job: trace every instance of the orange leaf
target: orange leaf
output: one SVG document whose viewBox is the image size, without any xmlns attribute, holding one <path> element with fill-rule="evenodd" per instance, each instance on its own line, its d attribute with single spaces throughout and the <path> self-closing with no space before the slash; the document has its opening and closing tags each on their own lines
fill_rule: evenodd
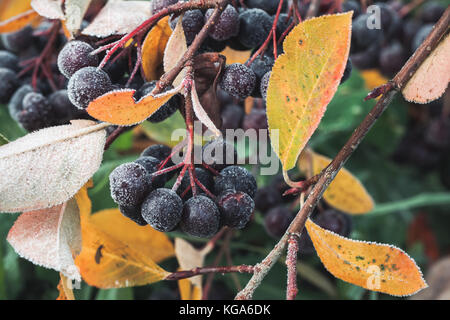
<svg viewBox="0 0 450 320">
<path fill-rule="evenodd" d="M 398 248 L 389 245 L 370 242 L 352 240 L 338 235 L 322 228 L 308 219 L 305 225 L 319 257 L 328 271 L 338 278 L 345 281 L 373 291 L 383 292 L 391 295 L 400 296 L 412 295 L 422 289 L 427 287 L 420 270 L 415 263 L 405 252 Z"/>
<path fill-rule="evenodd" d="M 163 72 L 163 63 L 164 51 L 166 47 L 168 40 L 172 33 L 172 31 L 168 23 L 169 17 L 165 17 L 158 22 L 150 31 L 147 35 L 144 41 L 142 48 L 142 66 L 144 73 L 145 77 L 147 81 L 159 79 Z"/>
<path fill-rule="evenodd" d="M 24 27 L 33 21 L 39 15 L 34 10 L 30 10 L 25 12 L 24 12 L 4 21 L 0 22 L 0 33 L 8 33 L 16 31 Z"/>
<path fill-rule="evenodd" d="M 140 251 L 140 245 L 135 246 L 126 242 L 129 237 L 116 237 L 105 232 L 92 221 L 90 214 L 91 204 L 85 187 L 77 194 L 76 198 L 80 211 L 82 235 L 82 251 L 75 261 L 80 270 L 83 279 L 89 284 L 101 288 L 115 288 L 144 285 L 163 280 L 169 273 L 160 267 L 153 261 L 151 257 Z M 103 216 L 99 220 L 103 220 Z"/>
<path fill-rule="evenodd" d="M 251 50 L 247 51 L 245 51 L 235 50 L 229 47 L 227 47 L 220 53 L 225 56 L 227 64 L 239 63 L 244 64 L 251 56 Z"/>
<path fill-rule="evenodd" d="M 285 171 L 294 167 L 298 156 L 318 126 L 328 104 L 336 92 L 346 65 L 350 46 L 351 24 L 352 12 L 349 13 L 323 16 L 307 20 L 301 23 L 292 30 L 286 38 L 283 44 L 284 52 L 276 61 L 272 70 L 267 93 L 267 114 L 270 131 L 279 130 L 279 139 L 271 139 L 272 146 L 278 155 Z"/>
<path fill-rule="evenodd" d="M 437 99 L 444 93 L 450 81 L 450 35 L 447 35 L 424 62 L 423 62 L 402 91 L 404 98 L 408 101 L 425 104 Z"/>
<path fill-rule="evenodd" d="M 72 285 L 71 284 L 71 280 L 67 278 L 62 274 L 60 274 L 60 281 L 58 285 L 57 286 L 58 292 L 59 290 L 59 295 L 56 300 L 75 300 L 74 293 L 73 295 L 73 290 L 68 284 Z"/>
<path fill-rule="evenodd" d="M 195 285 L 188 279 L 180 279 L 182 280 L 178 280 L 178 284 L 180 293 L 181 300 L 200 300 L 202 299 L 202 295 L 201 288 L 196 285 Z"/>
<path fill-rule="evenodd" d="M 372 198 L 360 181 L 347 170 L 343 167 L 332 182 L 325 191 L 323 197 L 330 205 L 339 210 L 352 214 L 363 214 L 372 211 L 374 207 L 374 202 Z M 318 174 L 329 165 L 332 160 L 309 149 L 305 149 L 300 156 L 299 163 L 300 170 L 307 173 L 312 164 L 312 174 L 314 175 Z"/>
<path fill-rule="evenodd" d="M 4 0 L 0 1 L 0 21 L 4 21 L 12 18 L 20 14 L 22 14 L 31 9 L 32 9 L 30 0 Z"/>
<path fill-rule="evenodd" d="M 361 76 L 364 80 L 366 88 L 370 90 L 372 90 L 388 82 L 389 80 L 382 75 L 377 69 L 370 69 L 366 70 L 362 70 L 361 72 Z"/>
<path fill-rule="evenodd" d="M 175 255 L 173 244 L 165 234 L 154 229 L 149 226 L 139 226 L 135 223 L 121 214 L 119 209 L 106 209 L 92 215 L 90 220 L 96 227 L 104 232 L 128 245 L 156 262 L 159 262 Z"/>
<path fill-rule="evenodd" d="M 136 102 L 133 97 L 135 90 L 130 89 L 114 91 L 108 93 L 98 98 L 91 102 L 86 110 L 93 117 L 99 120 L 113 124 L 126 126 L 139 123 L 147 119 L 171 98 L 182 89 L 181 84 L 179 87 L 155 96 L 149 95 L 143 97 L 140 101 Z"/>
</svg>

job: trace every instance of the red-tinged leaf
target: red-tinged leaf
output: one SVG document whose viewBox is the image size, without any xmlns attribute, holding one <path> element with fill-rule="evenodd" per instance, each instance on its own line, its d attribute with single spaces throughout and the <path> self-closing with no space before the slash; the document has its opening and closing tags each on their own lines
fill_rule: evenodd
<svg viewBox="0 0 450 320">
<path fill-rule="evenodd" d="M 423 62 L 402 91 L 404 98 L 409 101 L 417 103 L 425 104 L 437 99 L 443 95 L 450 81 L 450 34 L 448 34 L 440 43 L 425 61 Z"/>
<path fill-rule="evenodd" d="M 151 17 L 151 11 L 149 3 L 146 1 L 122 1 L 109 1 L 102 9 L 89 26 L 82 31 L 82 34 L 98 37 L 106 37 L 112 35 L 121 35 L 126 34 L 132 31 L 140 25 L 146 20 Z"/>
<path fill-rule="evenodd" d="M 120 90 L 110 92 L 102 96 L 91 102 L 86 110 L 93 117 L 99 120 L 113 124 L 125 126 L 136 124 L 142 122 L 148 118 L 170 99 L 182 89 L 181 85 L 178 87 L 155 96 L 147 95 L 137 102 L 133 98 L 135 90 Z"/>
<path fill-rule="evenodd" d="M 82 280 L 76 266 L 75 267 L 73 256 L 76 256 L 81 250 L 81 235 L 79 209 L 76 202 L 73 198 L 66 203 L 52 208 L 22 213 L 17 220 L 9 232 L 7 239 L 11 245 L 20 256 L 38 265 L 59 271 L 67 277 L 71 279 Z"/>
<path fill-rule="evenodd" d="M 38 14 L 36 11 L 32 10 L 28 10 L 28 11 L 18 14 L 18 15 L 4 21 L 0 22 L 0 33 L 8 33 L 16 31 L 21 29 L 32 22 L 37 16 L 38 18 Z"/>
<path fill-rule="evenodd" d="M 389 245 L 353 240 L 341 236 L 322 228 L 316 224 L 310 219 L 308 219 L 305 226 L 313 243 L 317 253 L 327 270 L 337 278 L 373 291 L 381 292 L 397 296 L 404 296 L 414 294 L 427 286 L 417 265 L 405 252 L 398 248 Z"/>
<path fill-rule="evenodd" d="M 318 126 L 327 107 L 338 87 L 346 65 L 350 46 L 352 13 L 348 13 L 323 16 L 307 20 L 301 23 L 292 30 L 286 38 L 283 44 L 284 52 L 276 61 L 272 70 L 267 93 L 267 116 L 270 130 L 278 130 L 279 141 L 271 140 L 272 146 L 279 157 L 285 171 L 294 167 L 298 156 Z"/>
</svg>

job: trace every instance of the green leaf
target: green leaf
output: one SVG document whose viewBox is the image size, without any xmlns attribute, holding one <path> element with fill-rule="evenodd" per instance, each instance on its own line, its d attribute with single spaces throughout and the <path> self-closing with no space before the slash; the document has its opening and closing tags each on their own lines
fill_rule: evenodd
<svg viewBox="0 0 450 320">
<path fill-rule="evenodd" d="M 158 143 L 161 143 L 173 147 L 181 141 L 183 140 L 184 136 L 178 137 L 174 140 L 171 139 L 173 132 L 178 129 L 185 129 L 185 122 L 183 117 L 180 112 L 176 112 L 176 113 L 164 121 L 159 123 L 153 123 L 146 121 L 142 123 L 142 127 L 146 135 Z"/>
<path fill-rule="evenodd" d="M 133 289 L 130 287 L 126 288 L 110 289 L 100 289 L 98 293 L 97 292 L 96 300 L 133 300 Z"/>
<path fill-rule="evenodd" d="M 23 136 L 26 134 L 26 131 L 19 126 L 16 121 L 13 120 L 10 115 L 6 106 L 2 105 L 0 105 L 0 114 L 1 134 L 4 139 L 11 140 L 11 141 Z M 2 144 L 0 141 L 0 145 Z"/>
</svg>

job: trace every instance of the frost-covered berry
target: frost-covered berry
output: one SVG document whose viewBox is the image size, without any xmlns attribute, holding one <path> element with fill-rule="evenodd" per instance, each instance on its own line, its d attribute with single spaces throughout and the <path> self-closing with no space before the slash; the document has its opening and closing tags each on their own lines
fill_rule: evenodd
<svg viewBox="0 0 450 320">
<path fill-rule="evenodd" d="M 89 54 L 94 50 L 92 46 L 85 42 L 76 40 L 69 42 L 63 47 L 58 56 L 57 63 L 58 67 L 60 71 L 65 77 L 70 78 L 74 73 L 83 68 L 88 66 L 94 67 L 98 65 L 98 56 Z"/>
<path fill-rule="evenodd" d="M 68 85 L 68 95 L 71 102 L 80 109 L 84 109 L 88 107 L 89 103 L 97 98 L 110 91 L 112 87 L 111 81 L 107 73 L 94 67 L 86 67 L 77 71 L 70 79 Z"/>
<path fill-rule="evenodd" d="M 152 15 L 153 15 L 157 13 L 163 9 L 178 2 L 178 0 L 152 0 L 150 6 Z"/>
<path fill-rule="evenodd" d="M 122 214 L 126 217 L 130 219 L 140 226 L 144 226 L 148 224 L 147 223 L 143 218 L 141 212 L 141 207 L 142 206 L 139 205 L 130 207 L 123 206 L 119 206 L 119 209 Z"/>
<path fill-rule="evenodd" d="M 236 192 L 232 190 L 228 190 L 223 193 L 217 198 L 216 202 L 218 206 L 219 210 L 221 214 L 221 224 L 232 228 L 241 229 L 245 227 L 248 223 L 254 211 L 255 204 L 252 198 L 247 194 L 243 192 Z"/>
<path fill-rule="evenodd" d="M 171 148 L 165 145 L 157 144 L 155 144 L 148 147 L 141 153 L 141 157 L 150 156 L 156 158 L 161 161 L 165 160 L 166 158 L 170 156 L 172 152 Z"/>
<path fill-rule="evenodd" d="M 260 87 L 260 91 L 261 95 L 264 100 L 267 100 L 267 92 L 270 78 L 271 72 L 267 72 L 262 78 L 261 80 Z"/>
<path fill-rule="evenodd" d="M 191 44 L 204 25 L 204 16 L 201 10 L 196 9 L 194 10 L 189 10 L 184 13 L 182 21 L 182 25 L 186 39 L 187 45 Z M 172 29 L 175 29 L 177 23 L 179 19 L 177 18 L 170 20 L 170 25 Z"/>
<path fill-rule="evenodd" d="M 267 37 L 270 32 L 272 25 L 271 16 L 263 10 L 256 8 L 252 9 L 244 10 L 239 14 L 240 28 L 238 38 L 241 44 L 248 48 L 255 48 L 260 46 L 264 41 Z"/>
<path fill-rule="evenodd" d="M 220 213 L 215 203 L 207 197 L 199 194 L 198 196 L 191 198 L 184 203 L 182 218 L 180 224 L 181 230 L 192 236 L 205 238 L 209 238 L 216 234 L 219 228 L 220 222 Z"/>
<path fill-rule="evenodd" d="M 30 132 L 44 128 L 49 126 L 51 122 L 51 107 L 47 98 L 40 93 L 30 92 L 24 96 L 22 103 L 23 110 L 18 114 L 18 120 L 23 128 Z"/>
<path fill-rule="evenodd" d="M 214 185 L 214 181 L 213 176 L 210 172 L 202 168 L 195 168 L 194 173 L 197 180 L 204 186 L 209 190 L 211 190 L 212 189 Z M 182 179 L 181 183 L 177 191 L 181 194 L 190 186 L 191 181 L 190 176 L 188 172 L 186 172 Z M 204 193 L 204 192 L 201 188 L 196 185 L 197 192 L 200 193 Z M 186 198 L 188 198 L 192 196 L 192 190 L 188 190 L 190 191 L 186 194 Z"/>
<path fill-rule="evenodd" d="M 250 65 L 250 69 L 254 72 L 256 77 L 256 81 L 254 91 L 251 96 L 257 97 L 261 97 L 260 87 L 261 85 L 261 81 L 265 74 L 271 71 L 274 63 L 274 59 L 268 55 L 264 55 L 264 56 L 257 57 Z"/>
<path fill-rule="evenodd" d="M 150 193 L 143 202 L 141 210 L 142 216 L 147 223 L 155 229 L 159 231 L 166 232 L 173 230 L 179 224 L 182 214 L 183 204 L 181 198 L 176 193 L 169 189 L 161 188 Z"/>
<path fill-rule="evenodd" d="M 216 139 L 211 141 L 204 145 L 202 152 L 203 152 L 203 162 L 211 167 L 216 170 L 221 170 L 227 166 L 235 164 L 237 160 L 237 153 L 235 148 L 233 144 L 228 143 L 222 139 Z"/>
<path fill-rule="evenodd" d="M 229 166 L 222 170 L 219 175 L 216 179 L 214 188 L 215 190 L 215 194 L 218 195 L 227 190 L 231 190 L 240 191 L 247 193 L 252 198 L 255 196 L 257 185 L 256 181 L 252 174 L 246 169 L 242 167 L 238 166 Z"/>
<path fill-rule="evenodd" d="M 18 121 L 18 117 L 19 113 L 23 110 L 23 100 L 25 96 L 26 95 L 31 92 L 33 92 L 33 88 L 29 84 L 25 84 L 15 91 L 14 95 L 12 96 L 8 105 L 8 109 L 11 116 L 14 120 Z"/>
<path fill-rule="evenodd" d="M 223 41 L 235 36 L 239 33 L 239 15 L 235 8 L 232 5 L 228 5 L 222 13 L 216 23 L 211 29 L 208 35 L 215 40 L 219 41 Z M 214 9 L 210 8 L 212 9 L 208 9 L 205 15 L 205 22 L 213 15 Z"/>
<path fill-rule="evenodd" d="M 0 68 L 6 68 L 16 72 L 19 71 L 19 60 L 17 56 L 10 52 L 2 50 L 0 50 Z"/>
<path fill-rule="evenodd" d="M 226 66 L 226 67 L 221 77 L 220 82 L 220 87 L 231 95 L 236 98 L 244 99 L 249 96 L 250 96 L 254 89 L 256 84 L 256 75 L 251 69 L 244 65 L 236 63 Z"/>
<path fill-rule="evenodd" d="M 147 171 L 149 175 L 151 175 L 157 171 L 158 171 L 158 167 L 160 163 L 160 160 L 150 156 L 146 156 L 144 157 L 140 157 L 134 162 L 143 166 Z M 165 175 L 159 175 L 157 176 L 152 176 L 151 180 L 151 184 L 152 188 L 158 188 L 163 187 L 167 180 Z"/>
<path fill-rule="evenodd" d="M 110 182 L 111 196 L 116 203 L 122 206 L 131 207 L 139 205 L 143 200 L 151 189 L 151 177 L 143 166 L 137 163 L 126 163 L 119 166 L 112 171 L 109 177 Z"/>
</svg>

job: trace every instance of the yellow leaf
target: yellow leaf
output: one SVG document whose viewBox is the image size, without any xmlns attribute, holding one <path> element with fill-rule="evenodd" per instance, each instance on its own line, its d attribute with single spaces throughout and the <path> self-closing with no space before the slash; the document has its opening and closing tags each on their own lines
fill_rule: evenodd
<svg viewBox="0 0 450 320">
<path fill-rule="evenodd" d="M 3 0 L 1 1 L 0 2 L 0 21 L 4 21 L 12 18 L 20 14 L 22 14 L 31 9 L 32 9 L 31 4 L 31 0 Z"/>
<path fill-rule="evenodd" d="M 361 73 L 361 77 L 364 79 L 366 88 L 369 90 L 372 90 L 388 82 L 388 79 L 383 76 L 377 69 L 370 69 L 366 70 L 362 70 Z"/>
<path fill-rule="evenodd" d="M 272 146 L 278 155 L 285 171 L 294 167 L 298 156 L 319 124 L 328 104 L 337 90 L 347 62 L 350 44 L 351 22 L 352 12 L 349 13 L 323 16 L 307 20 L 295 27 L 286 38 L 283 44 L 284 52 L 276 61 L 272 70 L 267 93 L 267 110 L 268 122 L 270 130 L 279 130 L 279 141 L 271 140 Z"/>
<path fill-rule="evenodd" d="M 425 104 L 437 99 L 443 95 L 450 81 L 450 35 L 448 34 L 433 51 L 427 59 L 423 62 L 402 91 L 404 98 L 408 101 Z"/>
<path fill-rule="evenodd" d="M 173 245 L 165 233 L 157 231 L 148 225 L 144 226 L 140 226 L 124 216 L 118 209 L 107 209 L 93 214 L 90 221 L 100 230 L 128 245 L 137 251 L 150 258 L 155 262 L 160 262 L 172 256 L 175 254 Z"/>
<path fill-rule="evenodd" d="M 158 22 L 150 31 L 147 35 L 144 41 L 142 48 L 142 66 L 145 77 L 147 81 L 159 79 L 163 72 L 163 63 L 164 51 L 172 31 L 168 23 L 169 17 L 165 17 Z"/>
<path fill-rule="evenodd" d="M 113 124 L 125 126 L 139 123 L 144 121 L 155 112 L 171 98 L 181 90 L 182 86 L 181 85 L 176 88 L 165 92 L 155 96 L 149 94 L 137 102 L 133 98 L 135 91 L 130 89 L 126 90 L 112 91 L 98 98 L 91 102 L 86 110 L 91 116 L 99 120 Z"/>
<path fill-rule="evenodd" d="M 32 22 L 33 21 L 38 17 L 38 14 L 33 10 L 29 10 L 27 11 L 19 14 L 9 19 L 0 22 L 0 33 L 7 33 L 14 32 L 21 29 Z"/>
<path fill-rule="evenodd" d="M 163 280 L 169 273 L 160 267 L 153 261 L 151 257 L 142 252 L 132 244 L 128 244 L 105 232 L 91 221 L 91 203 L 87 193 L 87 188 L 82 188 L 76 196 L 80 211 L 82 234 L 82 251 L 75 261 L 80 270 L 82 277 L 88 284 L 101 288 L 115 288 L 144 285 Z"/>
<path fill-rule="evenodd" d="M 337 278 L 373 291 L 383 292 L 391 295 L 400 296 L 411 295 L 422 289 L 427 287 L 420 270 L 412 259 L 402 250 L 389 245 L 358 241 L 345 238 L 327 230 L 323 229 L 309 219 L 306 221 L 306 227 L 317 253 L 327 270 Z"/>
<path fill-rule="evenodd" d="M 196 285 L 192 284 L 192 282 L 187 279 L 180 279 L 182 280 L 178 280 L 178 284 L 180 293 L 181 300 L 200 300 L 202 299 L 202 295 L 201 288 Z"/>
<path fill-rule="evenodd" d="M 360 181 L 347 170 L 343 167 L 329 186 L 325 191 L 323 197 L 330 205 L 337 209 L 350 214 L 363 214 L 372 211 L 374 207 L 374 202 L 372 198 Z M 312 168 L 312 174 L 314 175 L 318 174 L 329 165 L 331 159 L 314 152 L 309 149 L 305 149 L 301 154 L 299 160 L 299 169 L 304 172 L 308 172 L 309 168 Z"/>
<path fill-rule="evenodd" d="M 227 47 L 220 53 L 226 57 L 226 63 L 228 64 L 239 63 L 244 64 L 251 56 L 251 50 L 247 51 L 245 51 L 235 50 L 229 47 Z"/>
</svg>

